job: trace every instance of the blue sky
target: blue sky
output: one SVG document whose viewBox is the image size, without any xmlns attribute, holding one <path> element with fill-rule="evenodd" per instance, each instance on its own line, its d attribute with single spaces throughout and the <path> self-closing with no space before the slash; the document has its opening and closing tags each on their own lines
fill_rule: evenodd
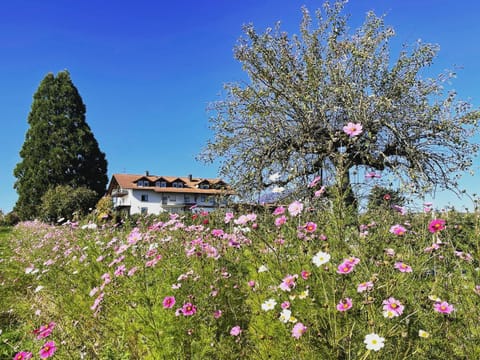
<svg viewBox="0 0 480 360">
<path fill-rule="evenodd" d="M 47 73 L 68 69 L 87 107 L 87 120 L 108 160 L 108 176 L 118 172 L 141 173 L 147 170 L 155 174 L 182 176 L 216 177 L 218 168 L 197 162 L 195 157 L 211 136 L 208 126 L 207 103 L 218 100 L 223 83 L 245 79 L 240 64 L 233 59 L 233 46 L 242 34 L 241 25 L 252 22 L 259 31 L 281 21 L 283 30 L 296 34 L 301 17 L 300 6 L 305 5 L 313 12 L 323 1 L 267 0 L 203 0 L 166 1 L 144 0 L 132 1 L 118 0 L 80 1 L 42 0 L 11 0 L 1 2 L 0 40 L 0 209 L 7 212 L 13 209 L 17 196 L 14 187 L 13 169 L 20 160 L 18 153 L 24 141 L 32 98 L 40 82 Z M 345 9 L 351 16 L 351 27 L 359 26 L 368 10 L 387 14 L 386 23 L 393 26 L 397 35 L 392 44 L 393 58 L 403 43 L 411 44 L 420 38 L 426 42 L 439 43 L 441 50 L 430 75 L 455 66 L 462 66 L 452 86 L 461 96 L 480 107 L 480 44 L 479 2 L 468 0 L 351 0 Z M 450 205 L 472 207 L 468 199 L 458 199 L 453 195 L 440 193 L 435 196 L 436 207 Z M 461 185 L 470 193 L 476 193 L 479 176 L 465 175 Z M 480 161 L 477 157 L 473 170 L 478 170 Z"/>
</svg>

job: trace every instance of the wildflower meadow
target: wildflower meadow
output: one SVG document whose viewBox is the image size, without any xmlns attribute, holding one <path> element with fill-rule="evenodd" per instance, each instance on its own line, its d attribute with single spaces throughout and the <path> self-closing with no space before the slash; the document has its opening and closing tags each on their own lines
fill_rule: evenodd
<svg viewBox="0 0 480 360">
<path fill-rule="evenodd" d="M 55 226 L 37 222 L 23 222 L 12 228 L 4 228 L 0 240 L 0 358 L 5 359 L 375 359 L 480 359 L 480 333 L 479 224 L 478 213 L 437 212 L 430 208 L 420 211 L 399 211 L 393 204 L 355 216 L 339 202 L 327 198 L 314 183 L 311 198 L 253 210 L 143 217 L 134 222 L 89 224 L 69 223 Z"/>
</svg>

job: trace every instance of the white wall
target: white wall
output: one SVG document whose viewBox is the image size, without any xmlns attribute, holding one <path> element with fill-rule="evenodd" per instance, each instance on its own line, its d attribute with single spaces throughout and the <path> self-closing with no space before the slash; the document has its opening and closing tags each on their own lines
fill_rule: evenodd
<svg viewBox="0 0 480 360">
<path fill-rule="evenodd" d="M 142 208 L 146 208 L 148 214 L 158 214 L 164 211 L 174 212 L 178 212 L 182 211 L 185 197 L 185 195 L 189 196 L 192 202 L 196 200 L 197 206 L 202 207 L 206 210 L 210 207 L 210 211 L 216 205 L 213 196 L 205 195 L 206 201 L 201 202 L 202 195 L 190 193 L 160 193 L 147 189 L 127 189 L 128 195 L 113 198 L 114 207 L 123 206 L 130 206 L 130 214 L 139 214 L 142 212 Z M 148 195 L 148 201 L 142 201 L 142 195 Z M 172 195 L 175 195 L 175 201 L 172 200 Z M 167 200 L 165 204 L 163 200 L 166 196 Z"/>
</svg>

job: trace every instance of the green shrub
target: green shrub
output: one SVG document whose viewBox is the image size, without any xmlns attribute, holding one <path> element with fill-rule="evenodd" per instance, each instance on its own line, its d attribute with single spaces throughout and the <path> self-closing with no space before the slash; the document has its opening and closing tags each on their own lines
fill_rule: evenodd
<svg viewBox="0 0 480 360">
<path fill-rule="evenodd" d="M 66 185 L 60 185 L 47 191 L 42 197 L 42 201 L 40 209 L 40 215 L 43 220 L 49 222 L 55 222 L 60 219 L 69 220 L 75 220 L 86 214 L 95 204 L 97 199 L 97 195 L 95 191 L 82 187 L 76 188 Z"/>
</svg>

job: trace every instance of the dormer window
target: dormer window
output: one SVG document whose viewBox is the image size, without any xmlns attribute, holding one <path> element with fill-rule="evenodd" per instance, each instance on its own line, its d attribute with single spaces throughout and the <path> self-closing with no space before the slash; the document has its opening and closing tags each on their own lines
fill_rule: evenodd
<svg viewBox="0 0 480 360">
<path fill-rule="evenodd" d="M 203 184 L 200 184 L 200 189 L 209 189 L 209 184 L 205 183 L 201 183 Z"/>
<path fill-rule="evenodd" d="M 138 181 L 137 185 L 140 186 L 145 187 L 150 186 L 150 185 L 148 180 L 142 180 Z"/>
<path fill-rule="evenodd" d="M 172 187 L 177 188 L 183 188 L 183 183 L 181 182 L 174 182 L 172 185 Z"/>
<path fill-rule="evenodd" d="M 157 181 L 156 183 L 156 187 L 160 187 L 164 188 L 168 186 L 167 185 L 166 181 Z"/>
</svg>

